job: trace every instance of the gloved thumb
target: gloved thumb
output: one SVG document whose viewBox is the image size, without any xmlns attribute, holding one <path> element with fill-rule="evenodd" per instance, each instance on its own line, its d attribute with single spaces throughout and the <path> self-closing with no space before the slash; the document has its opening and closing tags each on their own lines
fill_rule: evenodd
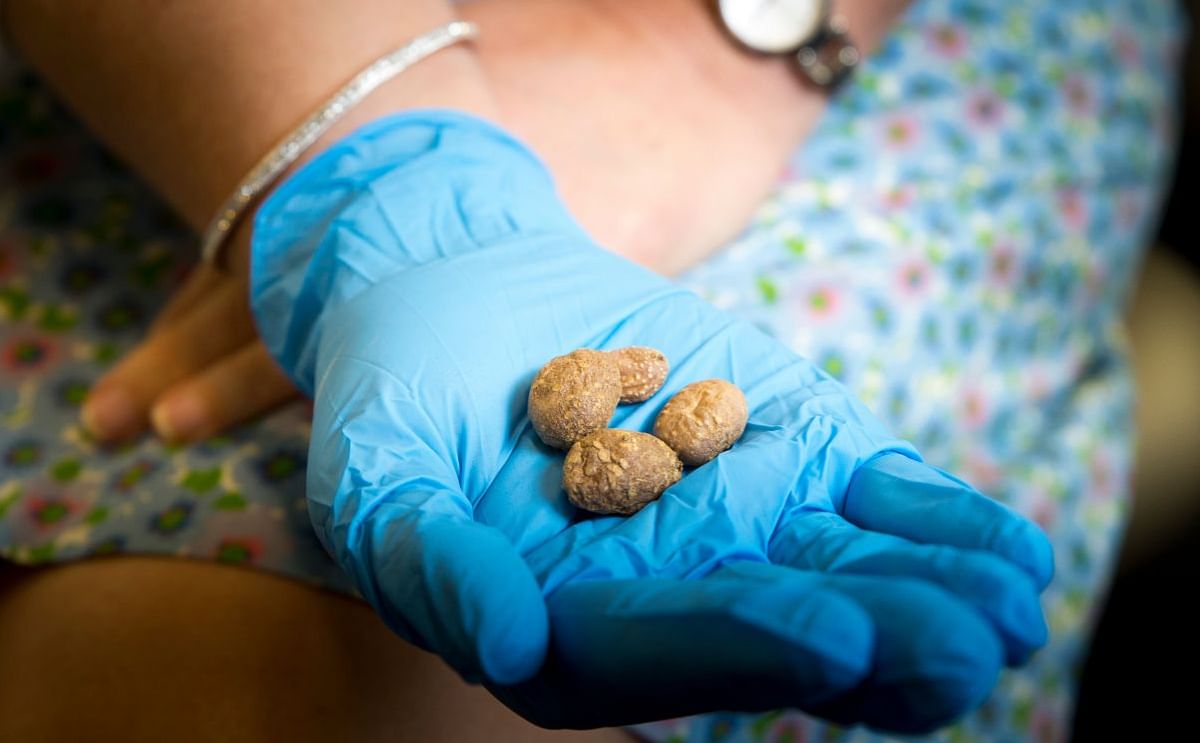
<svg viewBox="0 0 1200 743">
<path fill-rule="evenodd" d="M 536 579 L 511 542 L 500 531 L 474 521 L 471 501 L 462 492 L 447 452 L 437 450 L 439 439 L 423 429 L 431 423 L 415 400 L 350 359 L 338 363 L 361 367 L 333 370 L 343 379 L 370 380 L 371 396 L 352 385 L 328 385 L 328 393 L 317 397 L 310 451 L 308 494 L 310 516 L 322 543 L 389 627 L 406 640 L 438 654 L 469 682 L 517 683 L 533 676 L 543 664 L 549 633 L 546 606 Z"/>
</svg>

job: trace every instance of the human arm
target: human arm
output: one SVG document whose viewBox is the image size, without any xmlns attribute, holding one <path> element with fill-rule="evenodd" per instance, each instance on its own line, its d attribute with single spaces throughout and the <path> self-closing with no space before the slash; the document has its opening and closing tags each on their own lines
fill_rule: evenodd
<svg viewBox="0 0 1200 743">
<path fill-rule="evenodd" d="M 411 88 L 440 67 L 450 75 L 484 76 L 485 91 L 462 92 L 462 101 L 424 99 L 480 114 L 483 96 L 493 98 L 502 122 L 533 146 L 549 165 L 572 212 L 603 247 L 668 275 L 694 264 L 737 232 L 776 180 L 782 163 L 822 112 L 824 96 L 800 84 L 786 63 L 745 53 L 724 37 L 706 2 L 685 0 L 639 3 L 610 0 L 565 3 L 543 0 L 482 0 L 453 8 L 484 30 L 477 43 L 441 53 L 404 74 L 405 85 L 384 86 L 308 154 L 314 154 L 349 126 L 386 110 L 402 110 L 410 93 L 419 106 L 422 93 Z M 148 16 L 136 3 L 92 5 L 53 1 L 45 4 L 9 3 L 19 50 L 111 147 L 162 190 L 192 225 L 200 230 L 244 170 L 314 105 L 355 70 L 372 44 L 383 50 L 424 29 L 399 23 L 396 6 L 379 12 L 372 3 L 340 3 L 335 14 L 323 3 L 288 4 L 284 24 L 271 24 L 279 3 L 239 4 L 237 17 L 197 18 L 185 8 Z M 174 442 L 197 440 L 265 410 L 296 393 L 253 336 L 243 285 L 246 230 L 233 240 L 233 275 L 224 279 L 197 269 L 159 316 L 150 337 L 100 380 L 84 413 L 91 429 L 102 441 L 134 437 L 149 423 L 152 409 L 159 434 Z M 866 52 L 876 45 L 906 2 L 836 2 Z M 448 16 L 424 12 L 428 28 Z M 429 84 L 448 92 L 440 72 Z M 406 14 L 427 4 L 404 4 Z M 449 65 L 442 55 L 466 58 Z M 382 32 L 392 41 L 371 41 Z"/>
</svg>

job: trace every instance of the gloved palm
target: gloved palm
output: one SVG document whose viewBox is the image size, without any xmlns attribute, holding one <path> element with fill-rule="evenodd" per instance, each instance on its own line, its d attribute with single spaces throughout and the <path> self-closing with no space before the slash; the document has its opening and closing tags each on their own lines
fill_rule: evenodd
<svg viewBox="0 0 1200 743">
<path fill-rule="evenodd" d="M 316 403 L 308 480 L 309 509 L 321 540 L 392 629 L 440 655 L 469 680 L 482 681 L 514 709 L 542 725 L 578 727 L 626 723 L 715 709 L 801 708 L 838 720 L 916 731 L 945 722 L 983 700 L 1003 662 L 1019 663 L 1046 639 L 1037 597 L 1052 573 L 1049 545 L 1035 526 L 926 464 L 837 383 L 769 337 L 659 277 L 596 247 L 565 214 L 543 169 L 527 152 L 490 125 L 454 114 L 425 112 L 385 119 L 344 140 L 287 183 L 261 210 L 254 234 L 253 299 L 261 333 L 276 357 Z M 611 349 L 645 344 L 663 350 L 673 367 L 664 389 L 646 403 L 619 408 L 611 426 L 648 431 L 660 406 L 684 384 L 709 377 L 729 378 L 746 392 L 751 420 L 741 441 L 632 517 L 591 517 L 574 510 L 560 490 L 562 452 L 543 446 L 524 415 L 529 382 L 544 361 L 579 347 Z"/>
</svg>

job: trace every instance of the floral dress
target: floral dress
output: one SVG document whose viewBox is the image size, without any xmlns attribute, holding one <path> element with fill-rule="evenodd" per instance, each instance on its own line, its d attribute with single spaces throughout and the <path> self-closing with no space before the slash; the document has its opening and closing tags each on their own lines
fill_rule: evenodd
<svg viewBox="0 0 1200 743">
<path fill-rule="evenodd" d="M 736 240 L 679 279 L 718 306 L 752 320 L 838 378 L 938 466 L 952 471 L 1042 524 L 1056 547 L 1058 573 L 1043 598 L 1051 629 L 1050 643 L 1024 668 L 1006 672 L 984 707 L 930 738 L 951 741 L 1060 740 L 1067 735 L 1079 667 L 1114 564 L 1130 498 L 1133 390 L 1120 316 L 1157 214 L 1173 142 L 1175 75 L 1182 33 L 1180 12 L 1167 2 L 916 0 L 884 43 L 836 95 L 816 130 L 796 152 L 777 187 Z M 198 446 L 169 447 L 149 437 L 113 450 L 97 447 L 80 429 L 77 410 L 90 384 L 141 338 L 149 322 L 194 260 L 195 240 L 140 183 L 105 155 L 30 77 L 10 65 L 0 70 L 0 556 L 23 564 L 43 564 L 125 553 L 173 555 L 247 566 L 353 594 L 351 584 L 324 553 L 308 521 L 303 486 L 310 408 L 298 402 Z M 638 726 L 633 732 L 653 741 L 866 741 L 882 737 L 864 729 L 835 727 L 792 711 L 767 714 L 715 714 Z"/>
</svg>

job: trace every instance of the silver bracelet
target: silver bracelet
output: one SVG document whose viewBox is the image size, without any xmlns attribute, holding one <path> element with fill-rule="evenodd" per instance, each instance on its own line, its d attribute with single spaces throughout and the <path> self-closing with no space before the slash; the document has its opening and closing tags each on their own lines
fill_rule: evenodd
<svg viewBox="0 0 1200 743">
<path fill-rule="evenodd" d="M 249 205 L 267 188 L 343 115 L 381 85 L 418 62 L 447 47 L 476 36 L 479 29 L 472 22 L 454 21 L 416 38 L 371 64 L 338 91 L 266 154 L 249 172 L 223 204 L 204 232 L 201 244 L 201 258 L 204 263 L 223 269 L 222 260 L 223 247 Z"/>
</svg>

